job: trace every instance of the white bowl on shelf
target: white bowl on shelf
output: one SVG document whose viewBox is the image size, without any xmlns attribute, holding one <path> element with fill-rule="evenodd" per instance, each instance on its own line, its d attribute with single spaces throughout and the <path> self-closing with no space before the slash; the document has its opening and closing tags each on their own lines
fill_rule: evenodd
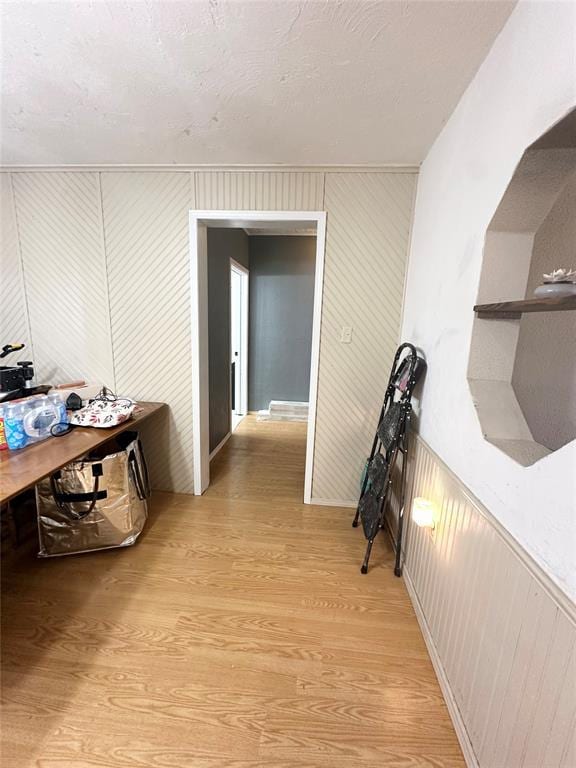
<svg viewBox="0 0 576 768">
<path fill-rule="evenodd" d="M 545 283 L 537 287 L 534 292 L 534 296 L 542 298 L 547 297 L 551 298 L 555 297 L 576 296 L 576 283 L 557 282 L 555 283 Z"/>
</svg>

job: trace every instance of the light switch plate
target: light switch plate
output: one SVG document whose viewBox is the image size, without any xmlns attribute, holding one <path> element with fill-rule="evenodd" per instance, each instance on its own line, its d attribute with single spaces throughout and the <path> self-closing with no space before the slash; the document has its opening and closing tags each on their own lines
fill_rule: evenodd
<svg viewBox="0 0 576 768">
<path fill-rule="evenodd" d="M 353 327 L 342 327 L 340 339 L 341 343 L 351 343 L 352 339 L 352 335 Z"/>
</svg>

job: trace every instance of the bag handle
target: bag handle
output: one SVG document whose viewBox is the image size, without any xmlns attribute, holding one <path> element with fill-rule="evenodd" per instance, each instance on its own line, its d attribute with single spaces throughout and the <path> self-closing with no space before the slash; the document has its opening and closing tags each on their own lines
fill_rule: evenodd
<svg viewBox="0 0 576 768">
<path fill-rule="evenodd" d="M 77 520 L 81 520 L 88 516 L 94 509 L 97 501 L 107 498 L 107 490 L 99 491 L 99 482 L 100 478 L 103 474 L 103 468 L 101 463 L 96 463 L 92 465 L 92 473 L 94 480 L 92 492 L 80 493 L 63 493 L 60 487 L 61 471 L 59 470 L 50 476 L 50 482 L 52 494 L 59 509 L 73 519 Z M 88 508 L 84 510 L 78 511 L 74 510 L 70 505 L 74 503 L 88 503 Z"/>
<path fill-rule="evenodd" d="M 142 469 L 144 478 L 141 473 L 141 467 L 135 452 L 134 449 L 130 450 L 128 457 L 128 464 L 139 499 L 144 500 L 149 497 L 150 493 L 147 468 L 139 439 L 138 444 L 140 451 L 140 455 L 142 462 Z"/>
<path fill-rule="evenodd" d="M 145 491 L 146 498 L 149 498 L 151 495 L 151 491 L 148 468 L 142 444 L 140 438 L 138 437 L 139 456 L 141 460 L 139 464 L 139 468 L 141 467 L 143 474 L 144 487 Z"/>
</svg>

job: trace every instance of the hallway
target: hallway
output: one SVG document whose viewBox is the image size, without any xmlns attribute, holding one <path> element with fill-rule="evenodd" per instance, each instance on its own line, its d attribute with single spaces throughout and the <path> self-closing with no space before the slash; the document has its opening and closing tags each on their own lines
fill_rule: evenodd
<svg viewBox="0 0 576 768">
<path fill-rule="evenodd" d="M 259 502 L 270 500 L 283 503 L 288 502 L 304 507 L 302 503 L 303 495 L 307 423 L 297 422 L 277 422 L 257 421 L 256 416 L 251 414 L 245 417 L 225 447 L 211 462 L 211 483 L 202 500 L 214 497 Z"/>
<path fill-rule="evenodd" d="M 384 766 L 464 766 L 463 758 L 403 582 L 392 575 L 392 553 L 384 536 L 378 539 L 369 576 L 358 573 L 365 542 L 360 532 L 351 530 L 352 510 L 302 505 L 306 424 L 262 423 L 248 416 L 212 463 L 212 485 L 203 497 L 156 493 L 148 528 L 134 548 L 45 561 L 22 554 L 3 570 L 3 764 L 8 768 L 121 768 L 380 768 Z"/>
</svg>

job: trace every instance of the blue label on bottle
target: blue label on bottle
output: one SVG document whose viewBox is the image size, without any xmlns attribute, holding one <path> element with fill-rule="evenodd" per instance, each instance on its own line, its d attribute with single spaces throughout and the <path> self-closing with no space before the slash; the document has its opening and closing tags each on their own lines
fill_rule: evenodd
<svg viewBox="0 0 576 768">
<path fill-rule="evenodd" d="M 28 440 L 23 428 L 23 422 L 21 418 L 8 418 L 4 420 L 6 439 L 9 449 L 16 450 L 25 447 L 28 441 Z"/>
</svg>

